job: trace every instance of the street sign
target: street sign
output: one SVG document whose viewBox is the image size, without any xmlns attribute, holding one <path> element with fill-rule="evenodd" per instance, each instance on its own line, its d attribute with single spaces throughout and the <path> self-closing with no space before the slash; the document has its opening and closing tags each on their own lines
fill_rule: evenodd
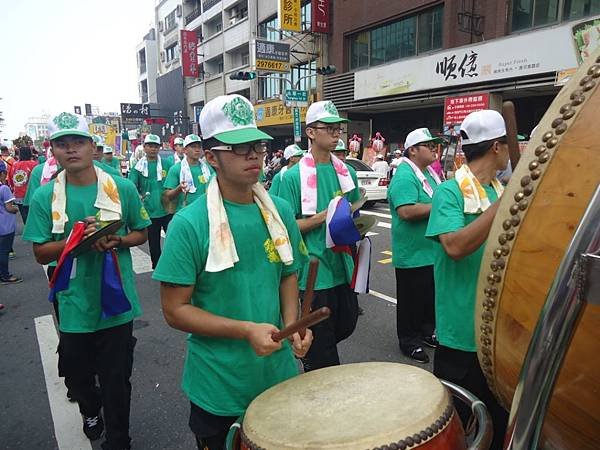
<svg viewBox="0 0 600 450">
<path fill-rule="evenodd" d="M 298 144 L 301 140 L 301 127 L 300 110 L 298 107 L 294 107 L 293 110 L 293 119 L 294 137 L 294 141 Z"/>
<path fill-rule="evenodd" d="M 254 52 L 256 70 L 268 72 L 290 72 L 290 45 L 285 43 L 268 41 L 268 40 L 255 39 Z"/>
<path fill-rule="evenodd" d="M 74 110 L 75 114 L 81 115 L 81 106 L 74 106 Z"/>
<path fill-rule="evenodd" d="M 92 116 L 92 108 L 91 104 L 84 104 L 85 110 L 85 115 L 88 116 Z"/>
<path fill-rule="evenodd" d="M 121 103 L 121 116 L 124 118 L 146 118 L 150 117 L 150 109 L 148 104 Z"/>
<path fill-rule="evenodd" d="M 300 106 L 308 106 L 308 90 L 297 90 L 287 89 L 285 92 L 285 106 L 291 106 L 295 107 Z"/>
</svg>

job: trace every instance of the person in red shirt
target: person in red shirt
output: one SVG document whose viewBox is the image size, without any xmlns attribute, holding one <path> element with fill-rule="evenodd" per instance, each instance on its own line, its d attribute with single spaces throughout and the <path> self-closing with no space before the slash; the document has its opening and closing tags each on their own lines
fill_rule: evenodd
<svg viewBox="0 0 600 450">
<path fill-rule="evenodd" d="M 32 159 L 32 153 L 30 147 L 20 147 L 19 152 L 20 157 L 17 162 L 13 163 L 8 172 L 8 182 L 14 194 L 15 199 L 14 203 L 17 205 L 24 224 L 26 223 L 28 211 L 29 207 L 23 204 L 23 199 L 24 199 L 32 170 L 37 165 L 37 161 Z"/>
</svg>

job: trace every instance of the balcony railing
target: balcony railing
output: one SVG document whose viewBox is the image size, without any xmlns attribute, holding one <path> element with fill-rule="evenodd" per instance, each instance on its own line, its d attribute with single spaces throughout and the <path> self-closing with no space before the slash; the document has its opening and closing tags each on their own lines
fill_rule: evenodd
<svg viewBox="0 0 600 450">
<path fill-rule="evenodd" d="M 198 5 L 198 7 L 185 17 L 185 24 L 187 25 L 195 19 L 201 15 L 201 9 Z"/>
<path fill-rule="evenodd" d="M 208 11 L 211 7 L 219 3 L 222 0 L 204 0 L 203 3 L 203 9 L 204 11 Z"/>
</svg>

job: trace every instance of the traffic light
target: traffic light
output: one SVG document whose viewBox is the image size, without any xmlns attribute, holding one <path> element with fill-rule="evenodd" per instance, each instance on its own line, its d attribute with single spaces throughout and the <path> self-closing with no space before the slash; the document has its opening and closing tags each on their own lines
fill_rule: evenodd
<svg viewBox="0 0 600 450">
<path fill-rule="evenodd" d="M 233 80 L 239 80 L 248 81 L 256 78 L 257 74 L 254 72 L 235 72 L 230 75 L 230 79 Z"/>
<path fill-rule="evenodd" d="M 335 73 L 336 69 L 337 68 L 333 65 L 327 65 L 329 66 L 320 67 L 316 69 L 317 74 L 322 75 L 329 75 Z"/>
</svg>

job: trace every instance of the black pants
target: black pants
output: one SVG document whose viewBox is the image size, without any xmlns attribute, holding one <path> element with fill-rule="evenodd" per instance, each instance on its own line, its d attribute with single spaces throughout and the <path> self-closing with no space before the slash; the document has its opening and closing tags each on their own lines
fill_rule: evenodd
<svg viewBox="0 0 600 450">
<path fill-rule="evenodd" d="M 313 335 L 313 342 L 307 354 L 302 360 L 305 372 L 340 364 L 337 348 L 337 344 L 351 335 L 356 327 L 358 316 L 358 305 L 357 296 L 347 283 L 328 289 L 315 291 L 311 309 L 315 310 L 326 305 L 331 311 L 330 317 L 311 328 Z"/>
<path fill-rule="evenodd" d="M 161 230 L 167 231 L 168 225 L 173 216 L 170 214 L 159 218 L 151 218 L 151 224 L 148 228 L 148 240 L 149 246 L 152 265 L 152 269 L 156 269 L 155 268 L 161 255 Z"/>
<path fill-rule="evenodd" d="M 416 347 L 420 347 L 423 336 L 431 336 L 435 328 L 435 294 L 433 270 L 433 266 L 424 266 L 419 268 L 395 269 L 396 279 L 396 291 L 397 305 L 396 309 L 397 323 L 397 334 L 401 350 L 405 353 L 409 353 Z"/>
<path fill-rule="evenodd" d="M 23 224 L 24 226 L 26 223 L 27 219 L 29 210 L 29 206 L 22 203 L 18 203 L 17 205 L 22 218 Z"/>
<path fill-rule="evenodd" d="M 90 333 L 60 333 L 59 356 L 59 371 L 65 374 L 65 382 L 74 400 L 78 401 L 80 412 L 85 416 L 97 416 L 103 407 L 107 443 L 110 448 L 121 449 L 125 448 L 130 444 L 129 423 L 131 388 L 130 380 L 133 362 L 133 349 L 135 345 L 135 339 L 132 334 L 133 321 L 122 325 Z M 96 386 L 96 374 L 98 375 L 99 390 Z"/>
<path fill-rule="evenodd" d="M 433 375 L 454 383 L 468 390 L 486 405 L 493 422 L 494 435 L 492 443 L 491 450 L 502 450 L 504 436 L 507 428 L 508 414 L 500 405 L 489 388 L 486 381 L 475 352 L 467 352 L 439 345 L 435 350 Z M 471 414 L 470 408 L 458 401 L 454 403 L 464 425 L 466 425 Z"/>
<path fill-rule="evenodd" d="M 195 436 L 197 444 L 199 450 L 223 450 L 225 447 L 225 443 L 227 435 L 231 426 L 238 418 L 234 416 L 218 416 L 211 413 L 190 402 L 191 407 L 190 411 L 189 426 Z"/>
</svg>

